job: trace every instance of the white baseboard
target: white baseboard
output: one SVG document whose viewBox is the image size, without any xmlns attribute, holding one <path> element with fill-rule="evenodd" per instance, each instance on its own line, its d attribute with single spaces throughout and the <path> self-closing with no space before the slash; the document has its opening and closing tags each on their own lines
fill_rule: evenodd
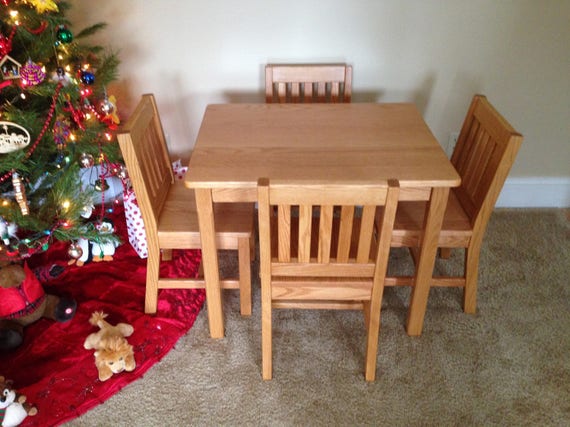
<svg viewBox="0 0 570 427">
<path fill-rule="evenodd" d="M 558 207 L 556 208 L 570 207 L 570 177 L 553 178 L 549 177 L 530 177 L 526 178 L 513 178 L 507 179 L 495 207 L 531 208 L 536 207 Z"/>
</svg>

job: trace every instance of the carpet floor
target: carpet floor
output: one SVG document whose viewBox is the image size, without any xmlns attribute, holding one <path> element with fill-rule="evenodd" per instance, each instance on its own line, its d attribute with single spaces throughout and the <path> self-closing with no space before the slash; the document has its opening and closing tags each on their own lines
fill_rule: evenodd
<svg viewBox="0 0 570 427">
<path fill-rule="evenodd" d="M 254 311 L 250 318 L 239 316 L 239 299 L 234 291 L 226 291 L 224 302 L 226 337 L 216 341 L 209 337 L 206 308 L 202 310 L 191 330 L 179 340 L 174 349 L 140 379 L 130 384 L 107 401 L 65 425 L 69 427 L 86 426 L 213 426 L 228 425 L 285 426 L 376 425 L 399 426 L 570 426 L 570 224 L 567 210 L 507 210 L 494 211 L 487 231 L 481 256 L 477 314 L 468 316 L 461 311 L 461 291 L 457 289 L 431 289 L 422 337 L 409 338 L 404 330 L 409 289 L 387 289 L 383 300 L 377 378 L 371 385 L 363 379 L 364 329 L 360 312 L 279 310 L 274 316 L 274 380 L 261 380 L 259 279 L 254 268 Z M 451 260 L 437 262 L 437 269 L 457 269 L 462 263 L 462 252 L 454 253 Z M 405 271 L 409 262 L 408 253 L 395 251 L 390 262 Z M 225 260 L 226 267 L 233 268 L 235 260 Z"/>
</svg>

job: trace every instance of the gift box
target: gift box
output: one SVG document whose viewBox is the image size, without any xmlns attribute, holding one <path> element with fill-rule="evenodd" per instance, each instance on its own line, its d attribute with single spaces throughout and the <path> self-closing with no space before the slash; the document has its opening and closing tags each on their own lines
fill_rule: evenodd
<svg viewBox="0 0 570 427">
<path fill-rule="evenodd" d="M 133 190 L 130 188 L 124 191 L 123 198 L 128 236 L 129 242 L 138 254 L 140 258 L 148 258 L 148 252 L 145 228 L 140 209 L 139 207 Z M 175 179 L 183 179 L 188 168 L 181 165 L 181 161 L 177 160 L 172 165 Z"/>
<path fill-rule="evenodd" d="M 128 237 L 129 242 L 140 258 L 148 258 L 148 252 L 145 228 L 140 209 L 139 207 L 133 190 L 129 189 L 124 192 L 123 198 Z"/>
</svg>

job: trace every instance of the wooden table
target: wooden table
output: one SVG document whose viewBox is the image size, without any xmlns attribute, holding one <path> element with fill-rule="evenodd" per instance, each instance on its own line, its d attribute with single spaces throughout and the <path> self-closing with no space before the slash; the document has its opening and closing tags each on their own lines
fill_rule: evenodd
<svg viewBox="0 0 570 427">
<path fill-rule="evenodd" d="M 202 239 L 202 254 L 206 286 L 210 333 L 213 338 L 224 337 L 224 328 L 212 202 L 257 201 L 257 180 L 261 177 L 290 181 L 341 182 L 374 182 L 391 178 L 398 179 L 401 187 L 400 200 L 430 200 L 425 222 L 425 232 L 414 282 L 407 322 L 408 335 L 421 335 L 437 247 L 437 240 L 450 188 L 460 185 L 460 178 L 414 105 L 410 103 L 379 104 L 373 103 L 353 103 L 349 104 L 235 104 L 209 105 L 206 109 L 185 179 L 186 186 L 195 189 L 199 221 Z"/>
</svg>

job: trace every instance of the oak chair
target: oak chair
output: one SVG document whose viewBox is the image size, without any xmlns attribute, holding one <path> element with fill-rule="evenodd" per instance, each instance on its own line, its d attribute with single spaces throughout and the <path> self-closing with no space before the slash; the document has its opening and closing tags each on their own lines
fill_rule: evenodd
<svg viewBox="0 0 570 427">
<path fill-rule="evenodd" d="M 205 288 L 204 278 L 191 277 L 177 278 L 160 278 L 161 251 L 163 260 L 171 259 L 172 249 L 200 249 L 201 245 L 194 191 L 185 187 L 182 182 L 175 179 L 156 103 L 153 94 L 145 94 L 128 121 L 118 133 L 119 144 L 143 219 L 147 239 L 148 251 L 145 302 L 145 313 L 156 313 L 158 293 L 159 289 Z M 216 233 L 216 241 L 218 249 L 238 251 L 239 265 L 239 278 L 223 280 L 221 284 L 223 288 L 238 288 L 240 292 L 240 309 L 242 315 L 251 315 L 251 254 L 253 246 L 254 226 L 254 209 L 253 204 L 216 204 L 215 209 Z"/>
<path fill-rule="evenodd" d="M 523 139 L 483 95 L 475 95 L 465 118 L 451 161 L 463 180 L 460 186 L 451 190 L 438 241 L 441 257 L 448 257 L 452 248 L 464 248 L 464 256 L 463 275 L 458 277 L 438 276 L 432 278 L 431 286 L 463 287 L 463 308 L 465 313 L 475 313 L 480 250 L 487 225 L 497 199 L 516 156 Z M 422 227 L 425 211 L 425 202 L 400 202 L 396 217 L 391 247 L 410 247 L 415 259 L 422 235 Z M 412 285 L 411 277 L 392 277 L 387 284 L 394 285 Z"/>
<path fill-rule="evenodd" d="M 272 378 L 272 309 L 363 309 L 367 333 L 366 343 L 365 377 L 368 382 L 375 379 L 381 304 L 390 246 L 392 228 L 399 194 L 398 181 L 392 180 L 382 185 L 358 185 L 280 184 L 263 178 L 258 181 L 258 204 L 262 321 L 262 377 L 267 380 Z M 378 232 L 374 223 L 377 206 L 384 206 Z"/>
<path fill-rule="evenodd" d="M 347 103 L 351 101 L 352 81 L 352 66 L 344 64 L 267 64 L 265 68 L 266 102 L 271 103 L 275 102 L 284 103 L 291 102 L 295 103 L 326 102 L 342 102 Z"/>
</svg>

